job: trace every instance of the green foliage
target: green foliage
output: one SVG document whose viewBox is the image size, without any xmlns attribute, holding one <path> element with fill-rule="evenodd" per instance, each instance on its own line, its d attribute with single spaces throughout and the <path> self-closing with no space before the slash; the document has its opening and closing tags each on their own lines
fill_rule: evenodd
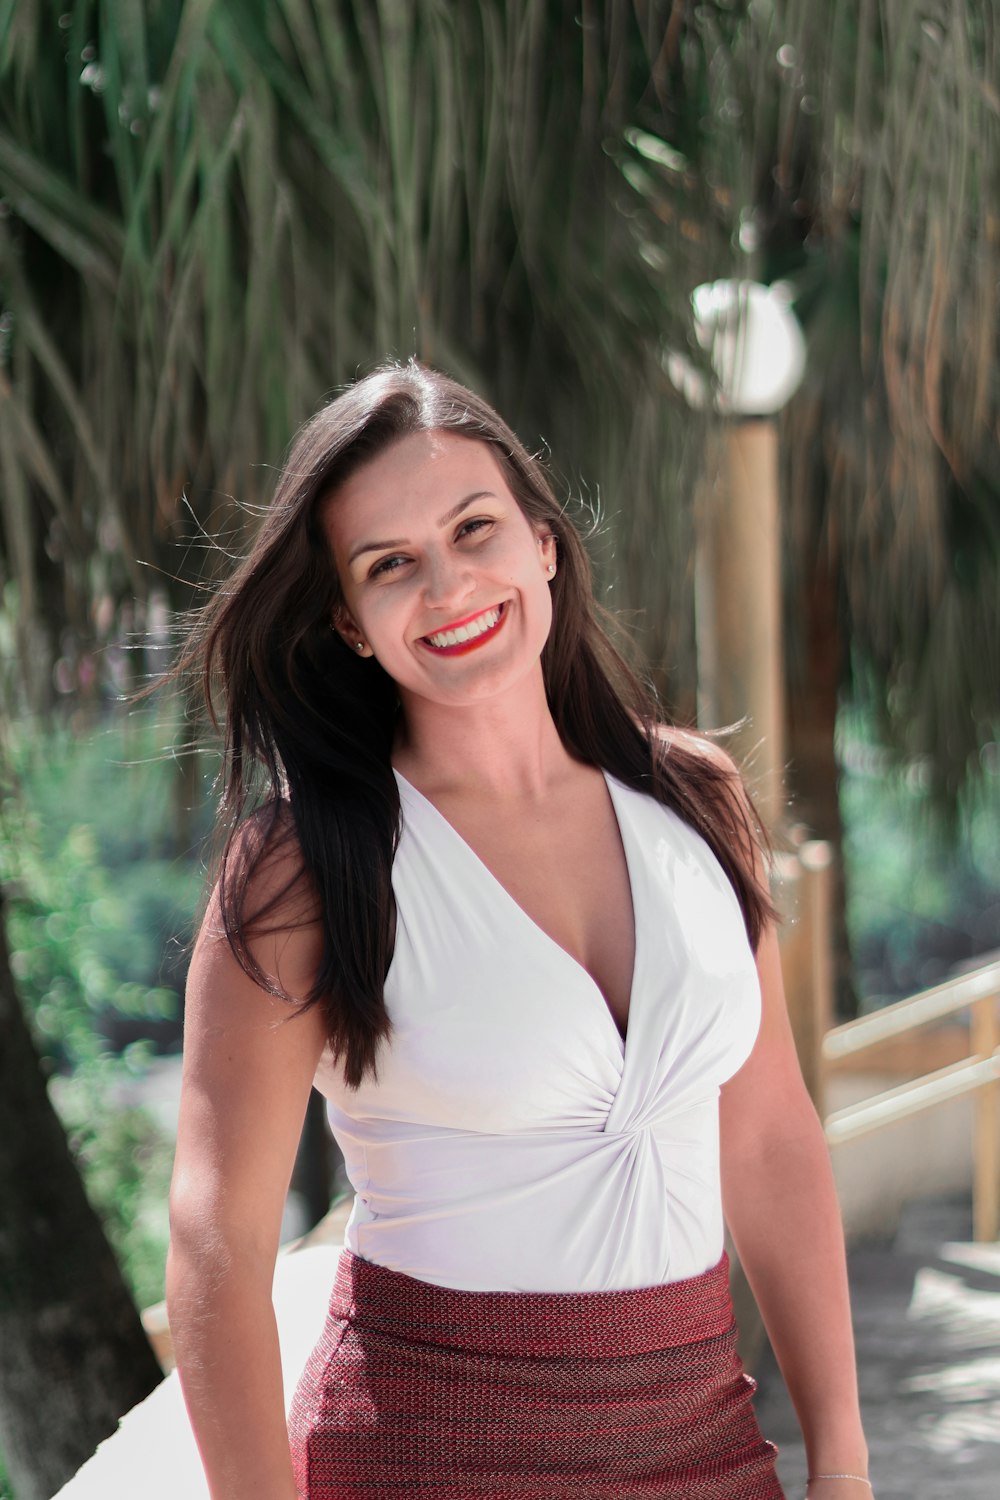
<svg viewBox="0 0 1000 1500">
<path fill-rule="evenodd" d="M 847 917 L 859 988 L 866 1010 L 937 983 L 955 967 L 1000 948 L 1000 845 L 995 834 L 1000 824 L 1000 770 L 995 751 L 984 754 L 983 774 L 968 790 L 954 823 L 944 820 L 932 796 L 930 770 L 926 762 L 901 763 L 877 741 L 871 713 L 855 708 L 841 711 L 838 728 L 842 772 L 840 789 L 848 899 Z"/>
<path fill-rule="evenodd" d="M 9 756 L 20 787 L 4 799 L 0 878 L 12 896 L 9 920 L 12 963 L 21 992 L 53 1057 L 74 1067 L 101 1054 L 100 1023 L 112 1016 L 158 1021 L 179 1014 L 178 990 L 159 983 L 165 946 L 181 953 L 197 898 L 200 873 L 190 860 L 166 857 L 174 812 L 176 768 L 172 760 L 145 754 L 169 729 L 148 715 L 138 726 L 119 720 L 81 746 L 72 734 L 11 736 Z"/>
<path fill-rule="evenodd" d="M 128 963 L 133 936 L 128 924 L 128 901 L 119 895 L 97 857 L 97 842 L 92 828 L 85 824 L 73 825 L 52 855 L 44 854 L 37 821 L 25 810 L 7 808 L 4 840 L 0 848 L 0 880 L 12 895 L 8 920 L 12 971 L 49 1054 L 60 1064 L 75 1068 L 107 1053 L 107 1042 L 100 1036 L 99 1023 L 110 1013 L 157 1020 L 176 1011 L 176 992 L 123 978 L 120 965 Z"/>
<path fill-rule="evenodd" d="M 157 750 L 175 731 L 175 725 L 149 713 L 118 717 L 86 737 L 67 731 L 44 736 L 17 726 L 9 733 L 8 764 L 18 778 L 7 787 L 0 811 L 0 880 L 7 898 L 7 931 L 12 968 L 42 1056 L 53 1073 L 51 1090 L 88 1190 L 140 1307 L 161 1298 L 167 1237 L 166 1199 L 172 1150 L 170 1138 L 134 1100 L 135 1087 L 152 1057 L 149 1043 L 133 1041 L 116 1056 L 109 1036 L 127 1024 L 136 1034 L 179 1020 L 179 964 L 170 985 L 158 982 L 166 945 L 182 959 L 200 890 L 201 868 L 190 858 L 168 857 L 177 800 L 177 763 Z M 194 822 L 203 827 L 206 811 L 199 806 Z"/>
<path fill-rule="evenodd" d="M 137 1043 L 119 1061 L 107 1059 L 78 1068 L 71 1078 L 54 1080 L 53 1095 L 90 1200 L 97 1211 L 139 1308 L 161 1301 L 164 1294 L 164 1272 L 168 1239 L 167 1201 L 174 1143 L 144 1108 L 122 1103 L 127 1095 L 129 1076 L 141 1076 L 145 1050 Z"/>
</svg>

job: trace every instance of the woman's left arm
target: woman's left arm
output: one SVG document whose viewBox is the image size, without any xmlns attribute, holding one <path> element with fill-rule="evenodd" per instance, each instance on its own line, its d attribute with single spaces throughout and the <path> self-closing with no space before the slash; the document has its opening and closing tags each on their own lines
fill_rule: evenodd
<svg viewBox="0 0 1000 1500">
<path fill-rule="evenodd" d="M 776 930 L 769 924 L 760 942 L 757 959 L 762 995 L 761 1026 L 751 1055 L 737 1073 L 721 1087 L 720 1120 L 723 1209 L 734 1244 L 759 1309 L 803 1432 L 810 1475 L 868 1475 L 868 1455 L 860 1414 L 843 1229 L 825 1134 L 802 1077 L 785 1002 Z M 809 1500 L 870 1500 L 871 1489 L 854 1479 L 826 1479 L 809 1484 Z"/>
</svg>

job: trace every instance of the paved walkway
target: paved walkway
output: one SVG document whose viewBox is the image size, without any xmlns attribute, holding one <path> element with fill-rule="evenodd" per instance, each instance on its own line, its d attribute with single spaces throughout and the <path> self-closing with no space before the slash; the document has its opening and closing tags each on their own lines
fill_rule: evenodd
<svg viewBox="0 0 1000 1500">
<path fill-rule="evenodd" d="M 971 1242 L 971 1210 L 967 1200 L 934 1200 L 908 1205 L 893 1245 L 860 1247 L 848 1254 L 862 1406 L 876 1500 L 1000 1500 L 1000 1241 L 986 1246 Z M 756 1405 L 763 1434 L 779 1445 L 778 1470 L 789 1500 L 802 1500 L 805 1490 L 806 1462 L 793 1410 L 769 1350 L 755 1373 L 760 1381 Z"/>
</svg>

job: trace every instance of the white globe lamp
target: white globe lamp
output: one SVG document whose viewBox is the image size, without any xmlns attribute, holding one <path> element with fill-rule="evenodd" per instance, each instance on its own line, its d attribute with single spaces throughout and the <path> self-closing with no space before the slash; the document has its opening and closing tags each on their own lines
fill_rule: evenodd
<svg viewBox="0 0 1000 1500">
<path fill-rule="evenodd" d="M 716 381 L 715 387 L 685 355 L 672 351 L 665 360 L 669 376 L 691 405 L 702 410 L 711 404 L 721 413 L 744 417 L 769 416 L 779 411 L 797 390 L 806 368 L 806 347 L 801 327 L 791 308 L 789 287 L 781 282 L 769 287 L 752 281 L 722 280 L 698 286 L 691 295 L 695 339 L 708 352 Z"/>
</svg>

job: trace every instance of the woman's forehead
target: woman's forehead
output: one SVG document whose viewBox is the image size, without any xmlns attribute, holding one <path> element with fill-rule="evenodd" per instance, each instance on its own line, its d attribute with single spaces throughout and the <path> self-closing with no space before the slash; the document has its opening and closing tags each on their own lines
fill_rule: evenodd
<svg viewBox="0 0 1000 1500">
<path fill-rule="evenodd" d="M 434 430 L 405 435 L 351 472 L 324 502 L 320 518 L 335 547 L 350 546 L 356 530 L 394 521 L 398 526 L 408 519 L 412 524 L 438 520 L 456 503 L 473 493 L 494 494 L 501 499 L 513 499 L 506 476 L 490 444 L 446 431 Z"/>
</svg>

